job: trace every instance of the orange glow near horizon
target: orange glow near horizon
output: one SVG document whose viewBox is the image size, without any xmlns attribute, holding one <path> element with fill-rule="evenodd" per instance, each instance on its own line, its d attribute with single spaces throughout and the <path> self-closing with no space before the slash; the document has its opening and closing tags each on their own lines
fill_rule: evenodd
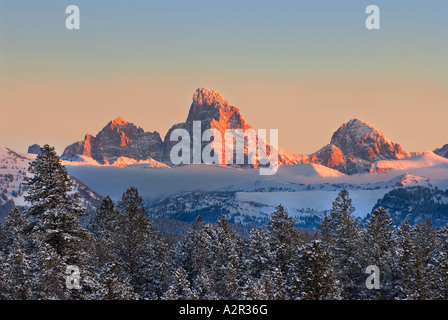
<svg viewBox="0 0 448 320">
<path fill-rule="evenodd" d="M 137 77 L 121 80 L 101 80 L 88 83 L 71 81 L 47 82 L 41 81 L 18 82 L 12 81 L 2 84 L 0 94 L 3 115 L 0 130 L 0 144 L 25 153 L 28 146 L 35 143 L 54 145 L 60 154 L 67 145 L 83 139 L 86 133 L 96 135 L 108 122 L 122 115 L 123 121 L 131 122 L 147 131 L 158 131 L 163 139 L 166 133 L 173 124 L 186 121 L 193 94 L 198 87 L 206 87 L 219 91 L 232 105 L 236 105 L 247 122 L 254 128 L 279 129 L 279 146 L 296 153 L 307 154 L 314 152 L 329 143 L 332 134 L 342 124 L 353 118 L 358 118 L 369 122 L 408 151 L 419 151 L 432 150 L 448 143 L 448 136 L 445 129 L 448 116 L 448 92 L 443 84 L 430 80 L 411 81 L 404 79 L 353 79 L 349 80 L 327 79 L 322 80 L 264 79 L 180 79 L 173 80 L 167 77 Z"/>
</svg>

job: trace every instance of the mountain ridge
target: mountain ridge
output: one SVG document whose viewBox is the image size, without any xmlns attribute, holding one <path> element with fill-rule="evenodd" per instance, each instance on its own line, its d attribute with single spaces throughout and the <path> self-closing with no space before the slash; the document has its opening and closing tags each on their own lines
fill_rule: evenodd
<svg viewBox="0 0 448 320">
<path fill-rule="evenodd" d="M 174 124 L 167 132 L 163 140 L 158 132 L 147 132 L 124 119 L 120 116 L 110 122 L 95 136 L 86 133 L 84 140 L 68 145 L 61 158 L 70 162 L 76 154 L 92 158 L 100 164 L 112 164 L 122 157 L 139 161 L 147 161 L 151 159 L 169 166 L 173 166 L 170 157 L 171 150 L 178 142 L 170 139 L 172 133 L 177 129 L 184 129 L 190 136 L 190 143 L 193 138 L 193 122 L 200 122 L 201 135 L 206 129 L 216 129 L 223 138 L 227 129 L 246 130 L 254 128 L 245 120 L 238 108 L 225 99 L 220 93 L 214 90 L 199 87 L 194 93 L 190 107 L 185 122 Z M 310 154 L 300 154 L 277 147 L 279 165 L 290 165 L 310 163 L 319 164 L 348 175 L 375 171 L 375 163 L 379 161 L 404 159 L 422 153 L 413 153 L 403 149 L 401 145 L 388 139 L 383 133 L 368 122 L 358 118 L 354 118 L 339 126 L 330 139 L 329 144 Z M 224 164 L 226 158 L 224 146 L 217 150 L 215 141 L 201 141 L 201 151 L 208 144 L 212 145 L 220 160 L 220 164 Z M 258 161 L 254 165 L 250 165 L 247 147 L 244 152 L 245 161 L 243 167 L 258 167 Z M 266 146 L 270 144 L 261 140 Z M 190 158 L 194 157 L 190 151 Z"/>
</svg>

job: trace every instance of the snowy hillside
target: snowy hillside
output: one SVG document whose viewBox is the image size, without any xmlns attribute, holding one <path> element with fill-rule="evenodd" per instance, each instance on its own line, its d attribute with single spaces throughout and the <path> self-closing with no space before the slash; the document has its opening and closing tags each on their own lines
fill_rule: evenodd
<svg viewBox="0 0 448 320">
<path fill-rule="evenodd" d="M 1 222 L 14 206 L 20 206 L 25 205 L 24 197 L 26 193 L 25 186 L 25 177 L 31 177 L 31 175 L 28 171 L 29 163 L 35 159 L 37 155 L 35 154 L 19 154 L 7 148 L 0 146 L 0 220 Z M 99 204 L 102 198 L 101 196 L 91 190 L 79 180 L 73 177 L 74 188 L 81 196 L 81 204 L 88 210 L 94 210 Z"/>
<path fill-rule="evenodd" d="M 23 205 L 24 201 L 23 197 L 24 191 L 24 183 L 25 177 L 29 177 L 30 175 L 27 170 L 30 161 L 34 159 L 36 155 L 19 154 L 7 148 L 0 146 L 0 219 L 11 210 L 14 205 Z"/>
<path fill-rule="evenodd" d="M 438 165 L 446 165 L 448 168 L 448 159 L 440 156 L 430 151 L 427 151 L 420 155 L 412 157 L 406 159 L 394 160 L 384 160 L 376 162 L 372 168 L 371 172 L 387 172 L 393 170 L 408 170 L 415 169 L 432 167 Z"/>
</svg>

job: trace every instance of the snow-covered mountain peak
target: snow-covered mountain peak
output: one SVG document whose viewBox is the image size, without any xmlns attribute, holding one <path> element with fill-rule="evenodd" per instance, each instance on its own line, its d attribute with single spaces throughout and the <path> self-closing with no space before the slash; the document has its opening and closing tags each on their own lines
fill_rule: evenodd
<svg viewBox="0 0 448 320">
<path fill-rule="evenodd" d="M 346 148 L 349 144 L 353 144 L 360 143 L 367 140 L 380 140 L 391 144 L 391 141 L 385 137 L 381 131 L 377 129 L 371 124 L 365 121 L 355 118 L 346 123 L 341 125 L 339 129 L 334 133 L 331 139 L 331 143 L 342 149 Z"/>
</svg>

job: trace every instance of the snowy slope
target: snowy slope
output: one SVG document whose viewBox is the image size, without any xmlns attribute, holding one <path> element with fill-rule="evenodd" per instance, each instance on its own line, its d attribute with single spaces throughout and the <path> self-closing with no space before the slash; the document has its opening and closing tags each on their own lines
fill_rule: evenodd
<svg viewBox="0 0 448 320">
<path fill-rule="evenodd" d="M 372 172 L 387 172 L 393 170 L 406 170 L 408 171 L 412 169 L 426 168 L 431 167 L 437 165 L 444 165 L 448 166 L 448 159 L 440 156 L 430 151 L 427 151 L 420 155 L 413 157 L 405 159 L 395 160 L 384 160 L 376 162 L 372 168 Z"/>
<path fill-rule="evenodd" d="M 36 158 L 37 154 L 19 154 L 7 148 L 0 146 L 0 222 L 5 217 L 14 206 L 21 206 L 26 205 L 24 198 L 26 194 L 25 187 L 26 183 L 25 179 L 33 176 L 28 171 L 29 164 Z M 88 210 L 93 210 L 103 198 L 88 188 L 80 181 L 73 178 L 74 188 L 80 195 L 81 204 Z"/>
<path fill-rule="evenodd" d="M 0 146 L 0 192 L 1 196 L 0 205 L 4 204 L 6 201 L 11 200 L 17 205 L 23 205 L 24 202 L 23 197 L 23 191 L 25 177 L 30 177 L 28 170 L 29 163 L 34 159 L 36 155 L 26 154 L 19 154 L 7 148 Z"/>
<path fill-rule="evenodd" d="M 152 168 L 156 169 L 163 168 L 169 169 L 170 167 L 167 165 L 150 158 L 146 160 L 138 160 L 122 156 L 117 159 L 113 164 L 102 164 L 90 157 L 83 155 L 72 155 L 68 156 L 65 156 L 61 163 L 65 166 L 96 166 L 111 167 L 109 166 L 118 167 L 123 167 L 139 165 L 140 167 L 148 169 L 148 168 Z"/>
</svg>

